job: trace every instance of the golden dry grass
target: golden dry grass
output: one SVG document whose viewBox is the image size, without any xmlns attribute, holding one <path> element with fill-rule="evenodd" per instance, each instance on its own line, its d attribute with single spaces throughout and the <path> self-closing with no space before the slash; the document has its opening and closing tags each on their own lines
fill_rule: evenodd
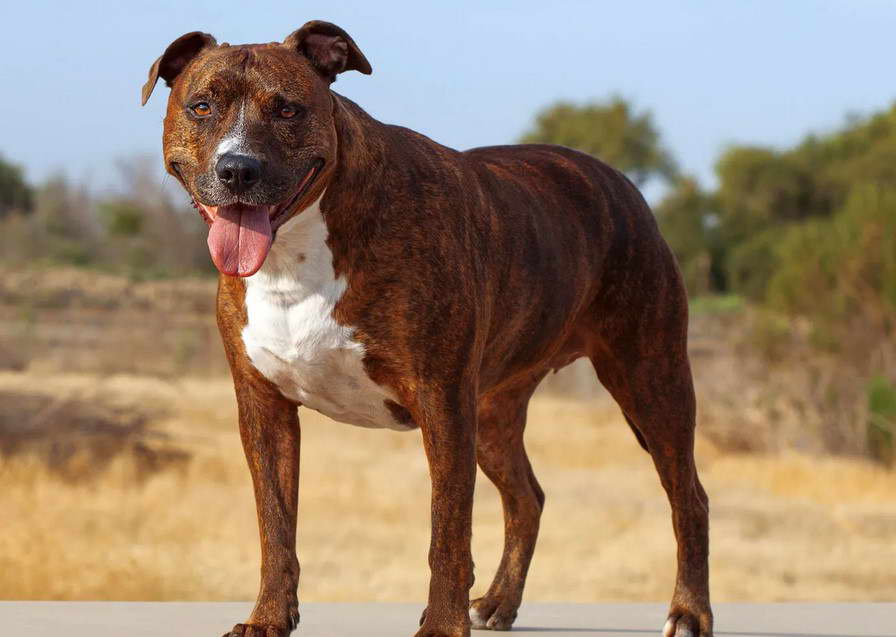
<svg viewBox="0 0 896 637">
<path fill-rule="evenodd" d="M 155 378 L 7 372 L 0 375 L 0 390 L 45 392 L 87 400 L 103 398 L 119 407 L 168 411 L 153 424 L 193 455 L 189 463 L 138 482 L 132 461 L 117 457 L 98 477 L 74 483 L 62 479 L 28 454 L 1 460 L 0 599 L 79 599 L 216 600 L 253 598 L 257 586 L 259 553 L 250 481 L 239 444 L 231 386 L 227 379 Z M 714 600 L 896 600 L 896 474 L 860 461 L 793 455 L 734 455 L 700 439 L 699 462 L 712 507 L 712 581 Z M 607 400 L 581 402 L 538 395 L 531 405 L 528 444 L 534 466 L 548 496 L 541 534 L 526 593 L 532 601 L 667 600 L 674 578 L 674 545 L 667 503 L 647 455 L 639 448 L 614 406 Z M 303 601 L 423 600 L 427 589 L 429 483 L 418 432 L 369 431 L 338 424 L 302 409 L 303 443 L 299 542 Z M 477 578 L 473 593 L 485 590 L 501 553 L 502 530 L 499 501 L 492 486 L 480 474 L 475 511 L 474 544 Z"/>
</svg>

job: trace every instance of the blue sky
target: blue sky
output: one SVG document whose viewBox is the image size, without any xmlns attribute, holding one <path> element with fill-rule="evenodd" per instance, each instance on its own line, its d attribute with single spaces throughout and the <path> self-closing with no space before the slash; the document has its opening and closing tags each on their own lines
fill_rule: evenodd
<svg viewBox="0 0 896 637">
<path fill-rule="evenodd" d="M 802 0 L 738 2 L 719 0 L 620 2 L 553 0 L 418 2 L 361 1 L 321 2 L 133 1 L 121 2 L 17 2 L 4 5 L 0 67 L 0 153 L 26 167 L 28 177 L 36 181 L 59 169 L 98 188 L 115 181 L 115 159 L 139 152 L 160 153 L 161 120 L 168 91 L 160 85 L 146 109 L 139 108 L 139 90 L 150 64 L 174 38 L 190 30 L 203 30 L 231 43 L 280 40 L 309 19 L 326 19 L 350 32 L 373 65 L 373 76 L 345 73 L 335 87 L 383 121 L 409 126 L 455 148 L 512 142 L 528 127 L 536 110 L 556 99 L 590 100 L 618 93 L 653 111 L 664 139 L 685 169 L 711 184 L 713 161 L 726 144 L 744 141 L 786 146 L 810 131 L 826 131 L 842 123 L 847 113 L 863 114 L 887 107 L 896 96 L 893 70 L 896 3 L 888 0 Z"/>
</svg>

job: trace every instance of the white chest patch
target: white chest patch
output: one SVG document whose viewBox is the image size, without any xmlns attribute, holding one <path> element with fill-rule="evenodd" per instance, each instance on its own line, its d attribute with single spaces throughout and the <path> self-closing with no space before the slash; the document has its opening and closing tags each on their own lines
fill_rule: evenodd
<svg viewBox="0 0 896 637">
<path fill-rule="evenodd" d="M 391 390 L 372 381 L 363 368 L 364 346 L 353 338 L 353 328 L 337 324 L 332 315 L 334 307 L 346 289 L 346 279 L 335 277 L 331 253 L 326 243 L 328 231 L 320 210 L 318 200 L 278 229 L 276 239 L 261 269 L 246 280 L 246 303 L 248 320 L 242 334 L 247 353 L 254 366 L 286 396 L 335 420 L 359 426 L 407 430 L 408 426 L 396 421 L 384 400 L 397 400 Z"/>
</svg>

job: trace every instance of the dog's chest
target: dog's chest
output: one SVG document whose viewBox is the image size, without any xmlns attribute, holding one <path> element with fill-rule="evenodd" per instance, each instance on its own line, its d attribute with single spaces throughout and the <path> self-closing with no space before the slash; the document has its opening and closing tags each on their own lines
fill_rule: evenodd
<svg viewBox="0 0 896 637">
<path fill-rule="evenodd" d="M 353 328 L 338 324 L 333 317 L 333 309 L 347 288 L 345 280 L 334 276 L 331 254 L 326 244 L 327 230 L 317 202 L 282 226 L 263 267 L 246 281 L 247 323 L 242 334 L 247 354 L 254 366 L 286 396 L 341 422 L 368 427 L 409 428 L 395 420 L 385 401 L 396 399 L 391 390 L 370 380 L 363 366 L 364 346 L 353 338 Z"/>
</svg>

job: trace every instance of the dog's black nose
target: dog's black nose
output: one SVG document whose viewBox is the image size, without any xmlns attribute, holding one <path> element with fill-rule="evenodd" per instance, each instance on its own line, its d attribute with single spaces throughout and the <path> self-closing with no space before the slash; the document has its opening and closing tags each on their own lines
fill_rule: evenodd
<svg viewBox="0 0 896 637">
<path fill-rule="evenodd" d="M 250 156 L 231 153 L 226 153 L 220 157 L 216 164 L 215 171 L 218 178 L 230 191 L 236 194 L 242 193 L 252 188 L 259 180 L 261 176 L 261 165 L 260 161 Z"/>
</svg>

